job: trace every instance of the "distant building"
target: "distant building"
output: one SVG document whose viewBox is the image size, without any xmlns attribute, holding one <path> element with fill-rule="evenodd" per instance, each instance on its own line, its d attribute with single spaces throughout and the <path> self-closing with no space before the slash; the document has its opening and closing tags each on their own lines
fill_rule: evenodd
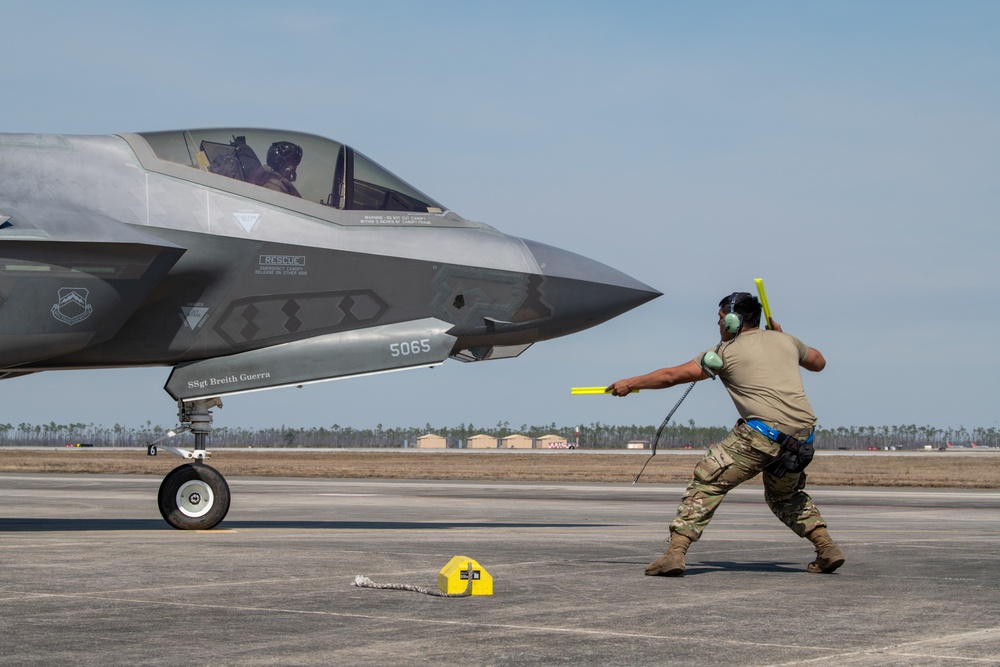
<svg viewBox="0 0 1000 667">
<path fill-rule="evenodd" d="M 498 441 L 496 437 L 483 434 L 479 434 L 469 438 L 467 441 L 466 448 L 473 449 L 498 449 Z"/>
<path fill-rule="evenodd" d="M 508 436 L 502 439 L 501 444 L 501 448 L 506 449 L 511 449 L 522 448 L 529 449 L 533 447 L 533 442 L 531 438 L 524 435 L 517 434 Z"/>
<path fill-rule="evenodd" d="M 417 438 L 417 448 L 440 449 L 447 448 L 447 440 L 445 437 L 434 434 L 426 434 Z"/>
<path fill-rule="evenodd" d="M 626 446 L 627 449 L 650 449 L 650 442 L 647 440 L 629 440 Z"/>
</svg>

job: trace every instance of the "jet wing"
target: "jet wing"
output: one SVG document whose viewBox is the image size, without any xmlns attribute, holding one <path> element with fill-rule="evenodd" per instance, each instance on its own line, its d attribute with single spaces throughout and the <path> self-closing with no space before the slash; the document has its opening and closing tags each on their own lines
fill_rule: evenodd
<svg viewBox="0 0 1000 667">
<path fill-rule="evenodd" d="M 433 317 L 417 320 L 319 336 L 235 354 L 183 363 L 175 366 L 165 386 L 166 391 L 178 401 L 191 401 L 234 394 L 411 368 L 436 366 L 447 359 L 457 339 L 446 332 L 454 326 Z"/>
<path fill-rule="evenodd" d="M 111 220 L 91 214 L 71 214 L 54 209 L 48 213 L 56 220 L 50 223 L 48 214 L 30 222 L 16 213 L 0 211 L 0 283 L 0 369 L 6 369 L 60 356 L 110 339 L 161 281 L 186 250 L 182 247 Z"/>
</svg>

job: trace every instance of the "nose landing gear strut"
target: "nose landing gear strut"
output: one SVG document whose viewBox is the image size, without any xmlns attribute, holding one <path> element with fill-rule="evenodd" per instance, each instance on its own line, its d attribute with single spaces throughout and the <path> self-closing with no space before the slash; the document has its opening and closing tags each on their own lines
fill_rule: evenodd
<svg viewBox="0 0 1000 667">
<path fill-rule="evenodd" d="M 150 456 L 155 456 L 160 448 L 193 461 L 175 468 L 163 480 L 158 491 L 158 503 L 161 514 L 168 524 L 175 528 L 185 530 L 206 530 L 216 527 L 225 517 L 230 507 L 230 492 L 227 482 L 219 472 L 203 462 L 211 455 L 204 447 L 212 423 L 211 408 L 223 406 L 219 397 L 179 403 L 178 417 L 181 425 L 160 439 L 148 444 L 147 451 Z M 158 445 L 162 441 L 186 431 L 191 431 L 195 438 L 194 450 Z"/>
</svg>

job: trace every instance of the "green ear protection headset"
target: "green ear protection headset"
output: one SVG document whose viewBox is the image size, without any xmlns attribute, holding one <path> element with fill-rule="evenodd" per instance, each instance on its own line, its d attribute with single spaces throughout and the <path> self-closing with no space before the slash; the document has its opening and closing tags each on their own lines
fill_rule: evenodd
<svg viewBox="0 0 1000 667">
<path fill-rule="evenodd" d="M 728 305 L 728 313 L 723 316 L 723 327 L 728 333 L 736 335 L 740 332 L 742 325 L 742 317 L 734 311 L 735 304 L 741 293 L 733 293 L 730 297 Z"/>
</svg>

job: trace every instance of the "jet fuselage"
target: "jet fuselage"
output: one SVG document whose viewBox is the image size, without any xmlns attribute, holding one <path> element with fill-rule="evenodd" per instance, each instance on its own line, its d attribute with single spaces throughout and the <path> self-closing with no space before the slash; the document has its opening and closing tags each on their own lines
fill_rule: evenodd
<svg viewBox="0 0 1000 667">
<path fill-rule="evenodd" d="M 515 355 L 529 345 L 596 325 L 658 296 L 659 292 L 607 266 L 567 251 L 508 235 L 449 211 L 351 148 L 320 137 L 282 131 L 225 129 L 100 136 L 0 135 L 0 372 L 13 375 L 45 370 L 160 365 L 189 369 L 167 387 L 178 400 L 438 363 L 449 357 L 472 361 Z M 256 183 L 248 172 L 267 172 L 264 156 L 282 141 L 301 147 L 291 193 Z"/>
</svg>

